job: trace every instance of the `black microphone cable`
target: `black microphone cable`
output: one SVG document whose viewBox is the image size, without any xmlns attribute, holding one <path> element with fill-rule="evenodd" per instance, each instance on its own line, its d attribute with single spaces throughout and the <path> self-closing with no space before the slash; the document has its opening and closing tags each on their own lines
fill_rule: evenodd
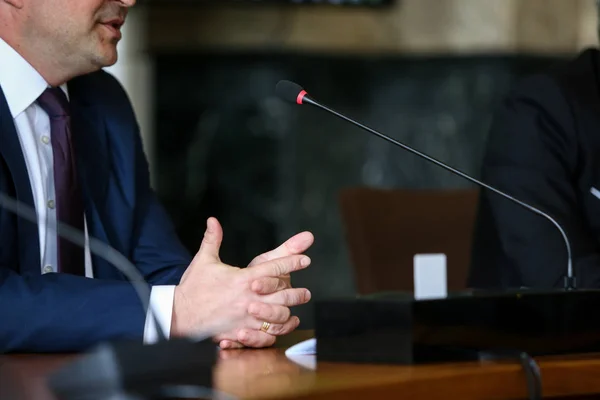
<svg viewBox="0 0 600 400">
<path fill-rule="evenodd" d="M 529 353 L 522 351 L 492 350 L 488 351 L 482 351 L 477 354 L 480 361 L 518 360 L 525 374 L 527 386 L 528 400 L 540 400 L 543 398 L 542 393 L 542 378 L 541 371 L 538 364 Z"/>
<path fill-rule="evenodd" d="M 526 375 L 529 400 L 542 400 L 542 381 L 541 372 L 539 366 L 535 360 L 529 354 L 525 352 L 521 352 L 519 356 L 520 361 L 524 371 Z"/>
</svg>

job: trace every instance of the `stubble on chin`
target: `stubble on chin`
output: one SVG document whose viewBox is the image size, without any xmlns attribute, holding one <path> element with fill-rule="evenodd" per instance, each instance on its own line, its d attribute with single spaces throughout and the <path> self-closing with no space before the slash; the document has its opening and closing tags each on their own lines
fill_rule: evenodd
<svg viewBox="0 0 600 400">
<path fill-rule="evenodd" d="M 100 33 L 97 33 L 95 38 L 94 45 L 90 46 L 90 55 L 92 60 L 92 64 L 98 69 L 113 66 L 118 60 L 118 40 L 104 36 Z"/>
</svg>

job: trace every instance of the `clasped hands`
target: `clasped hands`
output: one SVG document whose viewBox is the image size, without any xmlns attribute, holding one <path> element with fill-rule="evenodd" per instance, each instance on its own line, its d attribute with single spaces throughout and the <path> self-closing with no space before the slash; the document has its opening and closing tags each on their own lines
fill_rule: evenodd
<svg viewBox="0 0 600 400">
<path fill-rule="evenodd" d="M 303 288 L 291 288 L 290 273 L 309 267 L 311 259 L 302 254 L 313 244 L 314 236 L 308 232 L 297 234 L 276 249 L 258 256 L 246 268 L 242 269 L 225 264 L 219 259 L 219 252 L 223 237 L 222 227 L 215 218 L 209 218 L 201 246 L 175 290 L 171 332 L 171 336 L 192 336 L 218 327 L 229 326 L 225 331 L 219 331 L 214 338 L 222 348 L 255 347 L 267 347 L 274 344 L 277 336 L 291 333 L 299 324 L 299 319 L 291 314 L 290 307 L 307 303 L 311 297 L 310 291 Z M 260 329 L 265 321 L 270 324 L 266 332 Z"/>
</svg>

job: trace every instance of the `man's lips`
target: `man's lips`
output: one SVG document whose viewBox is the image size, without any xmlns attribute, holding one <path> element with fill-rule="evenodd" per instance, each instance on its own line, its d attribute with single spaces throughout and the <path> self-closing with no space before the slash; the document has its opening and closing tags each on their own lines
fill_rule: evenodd
<svg viewBox="0 0 600 400">
<path fill-rule="evenodd" d="M 124 19 L 116 18 L 118 19 L 114 19 L 100 22 L 100 24 L 106 27 L 113 35 L 119 39 L 121 38 L 121 33 L 120 29 L 124 24 Z"/>
<path fill-rule="evenodd" d="M 113 18 L 113 19 L 102 21 L 101 20 L 101 24 L 108 25 L 109 25 L 118 30 L 123 26 L 125 21 L 124 20 L 123 18 Z"/>
</svg>

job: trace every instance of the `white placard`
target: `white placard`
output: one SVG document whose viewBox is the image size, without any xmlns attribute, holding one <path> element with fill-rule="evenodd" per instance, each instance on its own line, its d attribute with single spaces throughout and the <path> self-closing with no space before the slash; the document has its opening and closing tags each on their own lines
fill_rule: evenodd
<svg viewBox="0 0 600 400">
<path fill-rule="evenodd" d="M 447 297 L 447 262 L 445 254 L 416 254 L 414 257 L 414 295 L 416 300 L 443 298 Z"/>
</svg>

